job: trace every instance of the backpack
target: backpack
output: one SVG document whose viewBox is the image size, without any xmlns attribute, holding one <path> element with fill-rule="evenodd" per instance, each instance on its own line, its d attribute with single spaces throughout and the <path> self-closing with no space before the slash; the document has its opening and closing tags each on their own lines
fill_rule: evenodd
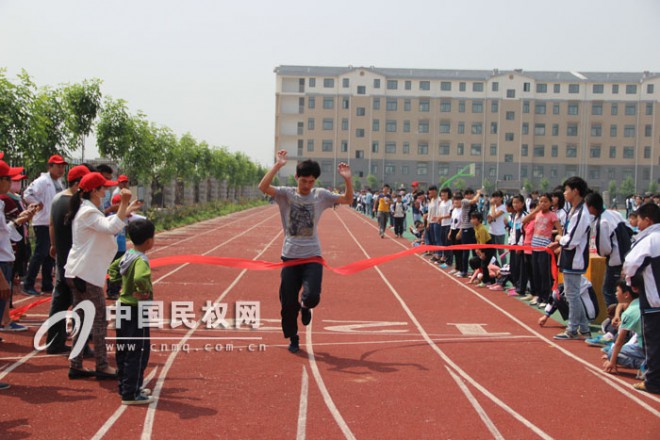
<svg viewBox="0 0 660 440">
<path fill-rule="evenodd" d="M 632 243 L 633 230 L 624 223 L 626 222 L 621 222 L 617 224 L 613 234 L 617 238 L 619 253 L 621 262 L 625 261 L 625 257 L 630 250 Z"/>
</svg>

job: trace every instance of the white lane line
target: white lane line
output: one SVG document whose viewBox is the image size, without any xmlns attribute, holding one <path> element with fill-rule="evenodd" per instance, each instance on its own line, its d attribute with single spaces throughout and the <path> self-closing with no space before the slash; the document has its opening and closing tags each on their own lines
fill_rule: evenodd
<svg viewBox="0 0 660 440">
<path fill-rule="evenodd" d="M 92 440 L 98 440 L 102 439 L 117 421 L 121 416 L 126 409 L 127 409 L 127 405 L 120 405 L 112 416 L 108 418 L 104 425 L 97 432 L 92 438 Z M 155 367 L 144 380 L 143 387 L 146 387 L 156 374 L 158 367 Z"/>
<path fill-rule="evenodd" d="M 0 380 L 4 379 L 8 374 L 17 368 L 25 363 L 30 359 L 35 356 L 39 353 L 37 350 L 34 350 L 28 354 L 24 356 L 14 363 L 10 365 L 6 368 L 0 374 Z"/>
<path fill-rule="evenodd" d="M 302 371 L 301 392 L 300 396 L 299 413 L 298 418 L 297 433 L 296 440 L 305 440 L 306 436 L 307 413 L 308 399 L 308 374 L 304 365 L 303 364 Z"/>
<path fill-rule="evenodd" d="M 323 397 L 324 402 L 344 435 L 346 439 L 356 439 L 335 405 L 325 384 L 321 376 L 314 354 L 312 342 L 312 322 L 306 327 L 306 345 L 305 345 L 312 374 Z"/>
<path fill-rule="evenodd" d="M 418 254 L 414 254 L 420 260 L 431 266 L 446 277 L 465 289 L 504 315 L 543 342 L 550 345 L 558 350 L 565 355 L 580 363 L 594 372 L 609 380 L 614 381 L 625 387 L 631 387 L 629 383 L 617 377 L 604 372 L 598 366 L 594 365 L 574 354 L 553 340 L 546 337 L 506 310 L 496 304 L 469 286 L 454 277 L 449 275 L 438 267 L 422 257 Z M 637 403 L 639 399 L 636 398 L 638 394 L 632 389 L 625 394 L 632 400 Z M 660 397 L 646 392 L 643 397 L 654 401 L 660 403 Z M 376 226 L 367 221 L 360 219 L 364 223 L 376 230 L 378 230 Z M 392 240 L 402 248 L 407 249 L 409 248 L 397 241 Z M 357 212 L 354 216 L 362 217 Z"/>
<path fill-rule="evenodd" d="M 151 439 L 158 401 L 162 388 L 168 373 L 180 351 L 179 349 L 170 354 L 158 378 L 152 394 L 156 400 L 150 404 L 146 414 L 141 437 L 142 440 L 146 440 Z M 215 302 L 221 302 L 224 298 L 238 283 L 247 272 L 244 268 L 230 285 L 222 292 Z M 252 260 L 258 260 L 280 236 L 283 231 L 279 231 L 273 238 Z M 178 344 L 179 347 L 188 340 L 199 326 L 199 321 L 196 326 L 190 329 Z M 262 223 L 270 219 L 270 217 L 244 232 L 245 233 Z M 222 245 L 219 245 L 202 255 L 205 255 L 210 253 Z"/>
<path fill-rule="evenodd" d="M 613 388 L 617 391 L 627 396 L 628 390 L 618 385 L 611 382 L 601 375 L 589 369 L 584 368 L 588 371 L 607 384 Z M 630 397 L 638 402 L 638 404 L 646 409 L 650 412 L 657 417 L 660 417 L 660 412 L 643 401 L 635 396 Z M 643 395 L 640 391 L 638 395 Z M 629 383 L 628 386 L 632 386 Z"/>
<path fill-rule="evenodd" d="M 463 382 L 459 376 L 453 372 L 449 366 L 445 366 L 445 367 L 458 386 L 463 392 L 467 398 L 470 403 L 474 408 L 477 413 L 489 430 L 495 439 L 504 439 L 504 438 L 478 401 Z"/>
<path fill-rule="evenodd" d="M 494 395 L 470 376 L 446 355 L 437 345 L 428 334 L 412 312 L 398 292 L 379 268 L 374 266 L 375 270 L 392 293 L 424 339 L 436 353 L 464 379 L 475 387 L 483 394 L 501 408 L 540 437 L 546 439 L 553 438 Z M 352 238 L 368 259 L 370 256 L 345 223 L 335 211 L 335 214 L 344 227 L 346 231 Z"/>
</svg>

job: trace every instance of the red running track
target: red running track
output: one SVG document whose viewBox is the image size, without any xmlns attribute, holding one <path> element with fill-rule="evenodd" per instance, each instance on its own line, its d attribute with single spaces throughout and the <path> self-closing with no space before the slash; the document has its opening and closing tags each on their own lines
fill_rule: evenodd
<svg viewBox="0 0 660 440">
<path fill-rule="evenodd" d="M 279 328 L 278 273 L 192 265 L 161 267 L 154 271 L 156 298 L 164 301 L 166 311 L 172 301 L 193 301 L 195 320 L 201 320 L 206 300 L 228 304 L 227 322 L 231 325 L 237 301 L 260 301 L 261 325 L 260 329 L 214 329 L 165 326 L 152 332 L 154 345 L 180 344 L 187 351 L 153 351 L 147 375 L 157 401 L 148 408 L 121 406 L 115 382 L 67 381 L 67 360 L 61 356 L 46 356 L 31 349 L 32 339 L 48 308 L 43 304 L 30 311 L 22 321 L 32 326 L 28 333 L 2 334 L 6 341 L 0 344 L 0 381 L 11 382 L 12 388 L 0 393 L 0 438 L 145 438 L 164 439 L 197 436 L 211 438 L 588 438 L 656 438 L 660 428 L 660 397 L 633 391 L 634 372 L 625 369 L 618 377 L 600 372 L 600 351 L 577 341 L 554 341 L 551 336 L 561 330 L 557 322 L 543 329 L 535 325 L 540 312 L 499 292 L 470 288 L 418 256 L 409 256 L 348 277 L 325 271 L 322 298 L 309 327 L 301 327 L 301 353 L 289 354 Z M 158 235 L 151 258 L 182 253 L 279 261 L 282 237 L 279 215 L 275 205 L 234 214 Z M 326 261 L 336 267 L 358 260 L 402 251 L 410 244 L 389 234 L 381 240 L 374 222 L 343 206 L 324 214 L 319 228 Z"/>
</svg>

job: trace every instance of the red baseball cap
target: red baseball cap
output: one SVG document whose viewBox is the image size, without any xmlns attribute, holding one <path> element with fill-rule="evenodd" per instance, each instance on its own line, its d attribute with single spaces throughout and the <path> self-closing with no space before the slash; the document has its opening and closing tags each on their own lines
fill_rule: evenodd
<svg viewBox="0 0 660 440">
<path fill-rule="evenodd" d="M 411 186 L 419 186 L 419 185 L 418 181 L 413 181 L 411 184 Z"/>
<path fill-rule="evenodd" d="M 97 172 L 89 172 L 83 176 L 80 182 L 79 187 L 84 191 L 88 192 L 100 187 L 105 187 L 114 186 L 118 185 L 116 181 L 106 180 L 101 173 Z"/>
<path fill-rule="evenodd" d="M 14 181 L 19 181 L 27 178 L 27 175 L 23 174 L 18 174 L 14 176 L 13 176 L 11 180 Z"/>
<path fill-rule="evenodd" d="M 3 177 L 8 176 L 13 177 L 22 173 L 24 168 L 22 167 L 11 167 L 5 162 L 1 160 L 0 161 L 0 177 Z"/>
<path fill-rule="evenodd" d="M 118 183 L 129 182 L 129 180 L 128 176 L 121 174 L 123 175 L 119 175 L 117 181 Z"/>
<path fill-rule="evenodd" d="M 0 152 L 0 159 L 3 159 L 4 155 L 4 152 Z"/>
<path fill-rule="evenodd" d="M 57 154 L 55 154 L 51 156 L 48 161 L 49 164 L 68 164 L 63 158 L 63 157 Z"/>
<path fill-rule="evenodd" d="M 68 173 L 67 178 L 68 181 L 71 182 L 81 178 L 90 172 L 88 168 L 86 166 L 82 165 L 78 165 L 71 168 Z"/>
<path fill-rule="evenodd" d="M 111 200 L 111 204 L 114 205 L 119 204 L 121 200 L 121 194 L 117 194 L 113 196 Z"/>
</svg>

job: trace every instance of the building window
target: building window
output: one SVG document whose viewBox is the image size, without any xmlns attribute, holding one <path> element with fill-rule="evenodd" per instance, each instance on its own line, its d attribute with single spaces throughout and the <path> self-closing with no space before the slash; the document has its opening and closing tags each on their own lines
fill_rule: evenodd
<svg viewBox="0 0 660 440">
<path fill-rule="evenodd" d="M 373 82 L 373 88 L 378 89 L 381 87 L 381 80 L 379 79 L 374 79 Z"/>
<path fill-rule="evenodd" d="M 579 84 L 569 84 L 569 94 L 575 94 L 579 93 Z"/>
<path fill-rule="evenodd" d="M 522 125 L 522 130 L 521 134 L 524 135 L 525 135 L 529 134 L 529 124 L 526 122 L 525 121 Z"/>
<path fill-rule="evenodd" d="M 471 129 L 471 133 L 474 134 L 482 134 L 482 123 L 478 122 L 480 123 L 472 123 Z"/>
<path fill-rule="evenodd" d="M 389 111 L 396 111 L 397 109 L 397 100 L 395 99 L 387 99 L 386 104 L 386 110 Z"/>
<path fill-rule="evenodd" d="M 590 158 L 600 158 L 601 156 L 601 146 L 599 145 L 592 145 L 590 148 Z"/>
<path fill-rule="evenodd" d="M 390 90 L 397 90 L 398 88 L 398 81 L 396 80 L 387 80 L 387 89 Z"/>
<path fill-rule="evenodd" d="M 440 90 L 445 91 L 451 91 L 451 82 L 446 81 L 442 81 L 440 84 Z"/>
<path fill-rule="evenodd" d="M 313 152 L 314 150 L 314 140 L 311 140 L 311 139 L 307 141 L 307 151 L 309 152 Z"/>
<path fill-rule="evenodd" d="M 602 84 L 595 84 L 592 86 L 592 90 L 593 94 L 603 94 L 604 92 L 604 85 Z"/>
<path fill-rule="evenodd" d="M 308 100 L 308 108 L 310 109 L 314 109 L 315 107 L 315 98 L 313 97 L 309 97 Z"/>
<path fill-rule="evenodd" d="M 529 82 L 525 82 L 524 84 L 523 82 L 523 91 L 526 92 L 530 92 L 531 88 L 531 84 Z"/>
<path fill-rule="evenodd" d="M 396 132 L 397 130 L 397 122 L 394 120 L 387 120 L 386 125 L 386 131 L 389 132 Z"/>
<path fill-rule="evenodd" d="M 529 113 L 530 111 L 530 105 L 529 101 L 524 101 L 523 104 L 522 109 L 522 113 Z"/>
<path fill-rule="evenodd" d="M 612 87 L 612 94 L 618 94 L 619 92 L 619 85 L 617 84 L 613 84 Z"/>
<path fill-rule="evenodd" d="M 316 85 L 316 78 L 309 78 L 308 80 L 308 84 L 310 88 L 314 88 Z"/>
<path fill-rule="evenodd" d="M 553 124 L 552 127 L 552 136 L 559 136 L 559 124 Z"/>
<path fill-rule="evenodd" d="M 646 109 L 645 114 L 648 115 L 653 115 L 653 103 L 646 103 Z"/>
<path fill-rule="evenodd" d="M 545 136 L 545 124 L 535 124 L 535 127 L 534 132 L 536 136 Z"/>
<path fill-rule="evenodd" d="M 419 111 L 422 112 L 429 112 L 430 110 L 430 101 L 425 99 L 423 99 L 419 101 Z"/>
<path fill-rule="evenodd" d="M 302 135 L 303 134 L 304 122 L 298 122 L 297 125 L 297 133 L 298 135 Z"/>
<path fill-rule="evenodd" d="M 616 146 L 610 146 L 609 153 L 609 158 L 614 159 L 616 158 Z"/>
<path fill-rule="evenodd" d="M 378 174 L 378 165 L 376 164 L 372 164 L 371 167 L 371 174 L 376 175 Z"/>
<path fill-rule="evenodd" d="M 465 132 L 465 124 L 464 122 L 460 122 L 459 121 L 457 130 L 458 134 L 464 134 Z"/>
<path fill-rule="evenodd" d="M 408 120 L 404 120 L 403 123 L 403 132 L 405 133 L 409 133 L 411 130 L 410 125 L 410 121 Z"/>
<path fill-rule="evenodd" d="M 611 106 L 611 115 L 614 116 L 618 115 L 618 104 L 614 103 L 612 103 Z"/>
<path fill-rule="evenodd" d="M 481 82 L 474 82 L 472 85 L 472 91 L 475 92 L 483 92 L 484 90 L 484 84 Z"/>
<path fill-rule="evenodd" d="M 388 154 L 395 154 L 396 152 L 396 143 L 394 142 L 387 142 L 385 145 L 385 152 Z"/>
<path fill-rule="evenodd" d="M 636 104 L 626 104 L 625 107 L 625 115 L 632 116 L 636 115 Z"/>
<path fill-rule="evenodd" d="M 600 137 L 602 134 L 602 128 L 601 124 L 592 124 L 591 127 L 591 136 L 596 137 Z"/>
<path fill-rule="evenodd" d="M 323 98 L 323 108 L 326 109 L 333 109 L 334 107 L 334 100 L 333 98 L 325 97 L 327 98 Z"/>
<path fill-rule="evenodd" d="M 366 115 L 366 111 L 365 107 L 357 107 L 356 110 L 356 115 L 359 116 L 364 116 Z"/>
<path fill-rule="evenodd" d="M 349 122 L 348 118 L 342 118 L 342 129 L 343 131 L 347 131 L 349 128 Z"/>
<path fill-rule="evenodd" d="M 358 95 L 365 95 L 366 93 L 366 87 L 364 86 L 359 86 L 358 85 L 357 90 Z"/>
<path fill-rule="evenodd" d="M 624 146 L 623 149 L 623 158 L 626 159 L 633 159 L 634 157 L 634 147 L 632 146 Z"/>
<path fill-rule="evenodd" d="M 427 91 L 431 90 L 430 89 L 430 81 L 420 81 L 419 86 L 420 90 Z"/>
<path fill-rule="evenodd" d="M 366 130 L 360 128 L 356 129 L 356 136 L 357 138 L 361 138 L 365 137 L 365 131 Z"/>
<path fill-rule="evenodd" d="M 497 144 L 490 144 L 490 155 L 493 156 L 497 156 Z"/>
<path fill-rule="evenodd" d="M 537 103 L 535 106 L 535 114 L 546 114 L 546 104 L 544 103 Z"/>
<path fill-rule="evenodd" d="M 561 90 L 561 85 L 559 84 L 553 84 L 553 91 L 555 94 L 559 94 Z"/>
<path fill-rule="evenodd" d="M 428 144 L 426 143 L 419 143 L 418 145 L 418 149 L 417 151 L 418 155 L 428 155 Z"/>
<path fill-rule="evenodd" d="M 473 101 L 472 104 L 472 112 L 475 113 L 483 113 L 483 102 L 481 101 Z"/>
<path fill-rule="evenodd" d="M 394 164 L 390 163 L 387 163 L 386 162 L 384 172 L 385 170 L 385 175 L 391 175 L 395 174 L 395 171 L 396 167 Z"/>
<path fill-rule="evenodd" d="M 521 178 L 527 178 L 528 176 L 528 170 L 527 166 L 522 166 L 521 169 L 521 175 L 520 173 Z"/>
<path fill-rule="evenodd" d="M 404 142 L 402 148 L 402 152 L 405 154 L 409 154 L 410 152 L 410 146 L 408 142 Z"/>
<path fill-rule="evenodd" d="M 362 150 L 356 150 L 355 153 L 355 157 L 356 159 L 360 159 L 364 158 L 364 151 Z"/>
<path fill-rule="evenodd" d="M 407 111 L 411 111 L 411 100 L 409 99 L 405 99 L 404 102 L 404 111 L 409 112 Z"/>
<path fill-rule="evenodd" d="M 566 147 L 566 157 L 569 158 L 573 158 L 577 157 L 577 146 L 573 144 L 568 144 Z"/>
<path fill-rule="evenodd" d="M 598 116 L 603 114 L 603 107 L 601 103 L 593 103 L 592 106 L 592 115 L 596 115 Z"/>
<path fill-rule="evenodd" d="M 380 110 L 380 102 L 381 104 L 380 98 L 374 98 L 373 101 L 372 106 L 373 110 Z"/>
<path fill-rule="evenodd" d="M 342 81 L 342 87 L 344 88 L 348 88 L 349 86 L 349 78 L 343 78 Z"/>
<path fill-rule="evenodd" d="M 418 124 L 418 132 L 421 133 L 428 133 L 429 131 L 429 121 L 427 120 L 420 120 Z"/>
<path fill-rule="evenodd" d="M 644 155 L 644 159 L 650 159 L 651 157 L 651 147 L 649 146 L 645 146 L 643 152 L 644 150 L 643 157 Z"/>
<path fill-rule="evenodd" d="M 635 137 L 635 126 L 633 125 L 625 125 L 624 128 L 624 137 L 628 138 L 631 137 Z"/>
<path fill-rule="evenodd" d="M 515 98 L 515 89 L 507 89 L 506 93 L 506 97 L 511 99 Z"/>
<path fill-rule="evenodd" d="M 498 111 L 498 106 L 499 108 L 498 102 L 497 100 L 493 100 L 492 102 L 491 100 L 491 112 L 493 113 L 497 113 Z"/>
<path fill-rule="evenodd" d="M 626 94 L 636 94 L 637 92 L 637 85 L 633 84 L 627 84 L 626 87 Z"/>
<path fill-rule="evenodd" d="M 515 112 L 511 111 L 507 111 L 505 115 L 506 120 L 514 120 L 515 118 Z"/>
<path fill-rule="evenodd" d="M 608 179 L 612 180 L 616 179 L 616 173 L 614 168 L 608 168 Z"/>
<path fill-rule="evenodd" d="M 459 109 L 458 109 L 460 113 L 464 113 L 465 111 L 465 101 L 459 101 Z"/>
<path fill-rule="evenodd" d="M 512 163 L 514 158 L 513 154 L 505 154 L 505 155 L 504 159 L 505 163 Z"/>
<path fill-rule="evenodd" d="M 547 93 L 547 84 L 543 83 L 537 83 L 536 86 L 536 93 Z"/>
<path fill-rule="evenodd" d="M 380 124 L 378 119 L 374 119 L 372 122 L 372 131 L 377 132 L 378 132 L 380 128 Z"/>
<path fill-rule="evenodd" d="M 334 88 L 334 79 L 332 78 L 325 78 L 323 81 L 323 87 L 326 88 Z"/>
<path fill-rule="evenodd" d="M 372 141 L 372 153 L 378 153 L 379 151 L 379 143 L 378 141 L 374 141 L 373 143 Z"/>
<path fill-rule="evenodd" d="M 417 165 L 417 175 L 427 175 L 428 173 L 428 164 L 425 162 L 418 162 Z"/>
<path fill-rule="evenodd" d="M 514 139 L 514 133 L 512 132 L 508 132 L 506 133 L 505 134 L 505 141 L 513 141 Z"/>
<path fill-rule="evenodd" d="M 457 155 L 459 156 L 463 156 L 464 154 L 464 144 L 462 143 L 458 143 L 457 146 Z"/>
<path fill-rule="evenodd" d="M 343 99 L 342 97 L 342 109 L 349 109 L 350 103 L 349 98 L 344 97 Z"/>
<path fill-rule="evenodd" d="M 499 90 L 499 82 L 492 82 L 491 85 L 491 90 L 494 92 L 498 92 Z"/>
<path fill-rule="evenodd" d="M 528 144 L 522 144 L 521 147 L 521 156 L 523 157 L 527 157 L 528 155 Z"/>
<path fill-rule="evenodd" d="M 481 154 L 481 144 L 477 143 L 473 144 L 471 144 L 471 152 L 470 154 L 474 156 L 480 156 Z"/>
<path fill-rule="evenodd" d="M 578 136 L 578 124 L 570 123 L 568 124 L 567 125 L 567 136 Z"/>
<path fill-rule="evenodd" d="M 553 105 L 553 115 L 559 115 L 560 113 L 560 104 L 556 103 L 554 104 Z"/>
<path fill-rule="evenodd" d="M 543 166 L 535 165 L 533 167 L 532 173 L 532 177 L 535 178 L 540 179 L 538 178 L 543 178 L 544 173 L 543 172 Z"/>
<path fill-rule="evenodd" d="M 465 92 L 466 90 L 466 82 L 459 82 L 459 91 L 461 92 Z"/>
<path fill-rule="evenodd" d="M 491 122 L 490 127 L 490 134 L 497 134 L 498 125 L 497 122 Z"/>
<path fill-rule="evenodd" d="M 443 112 L 451 112 L 451 101 L 446 100 L 442 100 L 440 104 L 440 111 Z"/>
<path fill-rule="evenodd" d="M 408 175 L 409 173 L 409 166 L 405 165 L 404 164 L 401 168 L 401 174 L 404 175 Z"/>
<path fill-rule="evenodd" d="M 449 174 L 449 164 L 444 163 L 440 163 L 439 165 L 438 163 L 438 175 L 441 176 L 448 176 Z"/>
<path fill-rule="evenodd" d="M 449 134 L 450 132 L 450 127 L 451 125 L 449 121 L 443 121 L 441 122 L 440 123 L 440 133 L 443 134 Z"/>
<path fill-rule="evenodd" d="M 341 143 L 341 152 L 344 153 L 348 152 L 348 141 L 344 140 L 342 140 Z"/>
<path fill-rule="evenodd" d="M 552 145 L 551 148 L 551 157 L 555 158 L 558 157 L 558 145 Z"/>
<path fill-rule="evenodd" d="M 325 152 L 332 152 L 333 150 L 333 141 L 331 140 L 323 140 L 322 143 L 322 151 Z"/>
<path fill-rule="evenodd" d="M 579 105 L 576 103 L 569 103 L 568 106 L 568 115 L 578 115 L 579 111 Z"/>
<path fill-rule="evenodd" d="M 450 144 L 446 143 L 440 143 L 438 151 L 439 155 L 449 155 L 450 153 Z"/>
<path fill-rule="evenodd" d="M 411 90 L 412 88 L 412 81 L 408 80 L 407 79 L 404 83 L 404 86 L 405 90 Z"/>
<path fill-rule="evenodd" d="M 648 124 L 646 124 L 644 128 L 645 137 L 651 137 L 652 135 L 652 125 Z"/>
<path fill-rule="evenodd" d="M 647 94 L 653 94 L 654 92 L 654 84 L 647 84 Z"/>
<path fill-rule="evenodd" d="M 315 119 L 313 118 L 308 118 L 307 125 L 307 129 L 310 130 L 314 130 L 315 126 Z"/>
</svg>

